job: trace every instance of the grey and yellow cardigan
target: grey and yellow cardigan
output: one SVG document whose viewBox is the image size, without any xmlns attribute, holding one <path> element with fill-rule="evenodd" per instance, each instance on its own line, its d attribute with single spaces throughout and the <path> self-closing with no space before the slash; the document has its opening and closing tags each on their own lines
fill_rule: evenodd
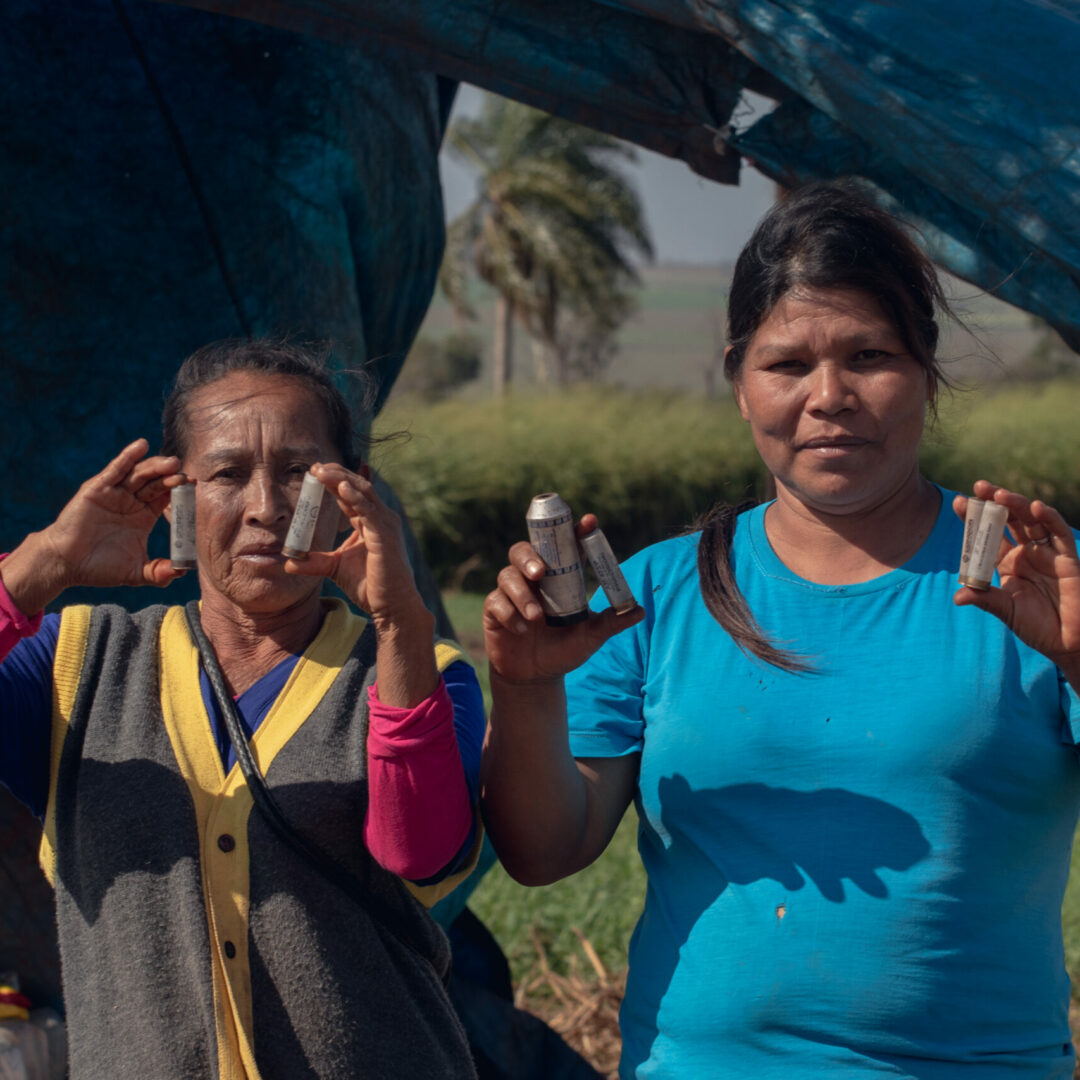
<svg viewBox="0 0 1080 1080">
<path fill-rule="evenodd" d="M 71 1078 L 156 1080 L 334 1080 L 474 1077 L 466 1039 L 439 980 L 448 945 L 424 909 L 464 876 L 425 891 L 409 886 L 374 863 L 361 840 L 366 804 L 367 685 L 374 677 L 374 633 L 341 602 L 329 601 L 325 622 L 252 739 L 253 755 L 290 823 L 359 878 L 393 911 L 406 938 L 423 943 L 424 959 L 281 843 L 257 813 L 238 767 L 225 774 L 200 693 L 198 656 L 181 608 L 154 607 L 134 614 L 114 606 L 68 608 L 63 613 L 54 666 L 52 768 L 42 861 L 56 887 L 58 923 L 70 1038 Z M 461 654 L 442 642 L 435 648 L 440 670 Z"/>
</svg>

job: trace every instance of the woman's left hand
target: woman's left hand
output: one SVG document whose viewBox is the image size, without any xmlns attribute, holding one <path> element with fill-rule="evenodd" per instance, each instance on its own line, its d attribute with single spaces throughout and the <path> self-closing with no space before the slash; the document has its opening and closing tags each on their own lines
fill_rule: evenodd
<svg viewBox="0 0 1080 1080">
<path fill-rule="evenodd" d="M 407 555 L 399 516 L 381 501 L 370 479 L 336 464 L 314 464 L 310 471 L 325 485 L 353 530 L 335 550 L 328 552 L 311 551 L 305 560 L 288 559 L 284 566 L 289 573 L 328 577 L 354 602 L 371 616 L 378 637 L 377 664 L 378 699 L 385 705 L 412 708 L 434 692 L 439 682 L 433 651 L 434 619 L 419 595 Z"/>
<path fill-rule="evenodd" d="M 400 518 L 379 497 L 371 480 L 338 464 L 315 464 L 310 470 L 336 499 L 339 508 L 353 530 L 335 550 L 326 552 L 312 551 L 305 560 L 287 559 L 286 568 L 289 573 L 322 576 L 332 579 L 352 601 L 372 616 L 377 628 L 392 625 L 426 610 L 416 588 L 405 547 Z"/>
<path fill-rule="evenodd" d="M 1008 508 L 1007 528 L 1016 543 L 1003 539 L 997 562 L 1000 585 L 984 591 L 962 586 L 953 599 L 957 605 L 975 605 L 1003 620 L 1021 640 L 1056 663 L 1075 686 L 1080 678 L 1080 559 L 1074 534 L 1059 512 L 1040 500 L 1032 500 L 980 479 L 973 487 L 976 497 L 997 503 Z M 952 504 L 957 515 L 964 517 L 967 499 L 958 495 Z"/>
</svg>

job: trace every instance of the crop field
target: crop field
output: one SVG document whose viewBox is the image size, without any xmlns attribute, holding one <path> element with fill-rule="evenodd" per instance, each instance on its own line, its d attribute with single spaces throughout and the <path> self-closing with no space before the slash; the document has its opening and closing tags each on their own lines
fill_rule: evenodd
<svg viewBox="0 0 1080 1080">
<path fill-rule="evenodd" d="M 643 268 L 639 310 L 620 331 L 616 356 L 604 379 L 607 384 L 634 388 L 660 386 L 696 392 L 723 391 L 723 380 L 717 363 L 725 345 L 724 325 L 730 267 L 660 265 Z M 995 380 L 1024 356 L 1035 338 L 1027 315 L 962 282 L 949 280 L 946 292 L 958 315 L 970 329 L 946 324 L 941 352 L 955 376 L 978 383 Z M 479 317 L 477 323 L 458 323 L 441 293 L 435 297 L 420 334 L 436 339 L 463 327 L 473 330 L 485 344 L 483 373 L 469 392 L 485 394 L 489 384 L 490 344 L 492 333 L 493 294 L 484 286 L 474 286 L 473 303 Z M 530 350 L 522 332 L 515 334 L 514 364 L 516 380 L 526 387 L 534 382 Z"/>
</svg>

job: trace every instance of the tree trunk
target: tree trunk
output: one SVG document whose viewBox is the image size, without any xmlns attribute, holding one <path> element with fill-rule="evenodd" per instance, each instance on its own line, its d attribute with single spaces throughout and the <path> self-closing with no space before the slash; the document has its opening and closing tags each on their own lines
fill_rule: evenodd
<svg viewBox="0 0 1080 1080">
<path fill-rule="evenodd" d="M 512 378 L 512 355 L 513 305 L 503 293 L 497 291 L 495 303 L 495 317 L 493 347 L 493 393 L 496 398 L 503 398 Z"/>
<path fill-rule="evenodd" d="M 535 336 L 530 339 L 536 381 L 538 385 L 544 386 L 550 383 L 552 373 L 545 343 Z"/>
</svg>

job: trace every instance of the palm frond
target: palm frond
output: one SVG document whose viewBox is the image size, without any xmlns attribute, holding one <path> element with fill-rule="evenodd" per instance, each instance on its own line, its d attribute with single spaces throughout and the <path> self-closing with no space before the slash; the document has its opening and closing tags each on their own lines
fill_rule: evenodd
<svg viewBox="0 0 1080 1080">
<path fill-rule="evenodd" d="M 635 259 L 652 258 L 652 246 L 638 194 L 619 166 L 635 160 L 634 151 L 619 140 L 505 99 L 489 95 L 478 117 L 455 122 L 446 139 L 452 153 L 478 169 L 478 194 L 473 204 L 449 226 L 440 284 L 459 312 L 468 312 L 467 281 L 471 273 L 490 283 L 505 297 L 527 330 L 558 354 L 611 355 L 613 333 L 635 307 L 633 290 L 638 283 Z"/>
</svg>

